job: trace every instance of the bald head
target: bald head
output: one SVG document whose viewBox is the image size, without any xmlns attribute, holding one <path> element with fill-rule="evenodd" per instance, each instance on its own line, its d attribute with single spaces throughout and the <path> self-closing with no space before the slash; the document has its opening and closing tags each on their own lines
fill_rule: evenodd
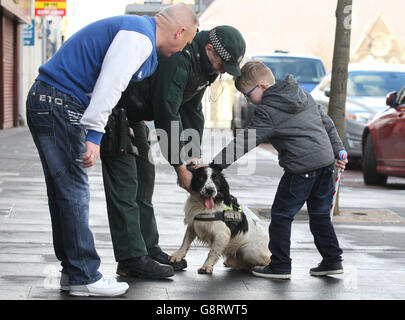
<svg viewBox="0 0 405 320">
<path fill-rule="evenodd" d="M 154 16 L 155 18 L 157 27 L 156 34 L 156 46 L 158 51 L 164 55 L 169 56 L 174 53 L 182 50 L 186 44 L 191 42 L 195 35 L 199 24 L 197 16 L 189 6 L 183 3 L 180 3 L 166 8 Z"/>
<path fill-rule="evenodd" d="M 198 18 L 191 8 L 187 5 L 183 3 L 179 3 L 168 7 L 159 12 L 155 17 L 159 21 L 161 25 L 167 28 L 174 28 L 182 26 L 189 28 L 200 25 L 199 24 Z"/>
</svg>

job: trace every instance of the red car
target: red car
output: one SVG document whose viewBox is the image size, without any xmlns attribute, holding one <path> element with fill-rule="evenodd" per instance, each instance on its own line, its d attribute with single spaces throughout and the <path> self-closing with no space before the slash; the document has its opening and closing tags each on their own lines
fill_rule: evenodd
<svg viewBox="0 0 405 320">
<path fill-rule="evenodd" d="M 389 108 L 382 112 L 376 115 L 374 119 L 365 127 L 362 137 L 362 154 L 363 176 L 365 184 L 370 185 L 385 185 L 388 176 L 405 177 L 405 85 L 399 93 L 395 92 L 388 93 L 386 102 Z"/>
</svg>

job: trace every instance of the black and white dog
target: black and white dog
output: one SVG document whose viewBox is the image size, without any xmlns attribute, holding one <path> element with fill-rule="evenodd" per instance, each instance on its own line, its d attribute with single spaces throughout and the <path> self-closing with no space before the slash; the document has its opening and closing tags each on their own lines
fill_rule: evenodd
<svg viewBox="0 0 405 320">
<path fill-rule="evenodd" d="M 187 227 L 181 247 L 171 255 L 171 261 L 179 261 L 184 258 L 195 238 L 209 245 L 210 249 L 208 256 L 204 264 L 197 272 L 204 274 L 212 274 L 214 266 L 220 256 L 225 258 L 224 264 L 235 269 L 250 269 L 256 266 L 265 266 L 269 264 L 271 255 L 268 248 L 269 238 L 268 234 L 264 228 L 242 212 L 237 203 L 237 199 L 230 194 L 229 186 L 222 173 L 209 167 L 201 167 L 197 169 L 189 169 L 193 174 L 191 185 L 192 192 L 185 204 L 185 217 L 184 222 Z"/>
</svg>

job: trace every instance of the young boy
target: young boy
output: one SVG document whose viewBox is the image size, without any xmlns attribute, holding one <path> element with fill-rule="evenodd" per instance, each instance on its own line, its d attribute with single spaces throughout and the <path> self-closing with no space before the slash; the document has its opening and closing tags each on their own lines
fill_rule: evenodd
<svg viewBox="0 0 405 320">
<path fill-rule="evenodd" d="M 233 154 L 233 161 L 261 143 L 270 141 L 278 153 L 279 163 L 285 172 L 280 181 L 271 211 L 271 222 L 269 228 L 269 248 L 272 254 L 270 264 L 265 267 L 255 267 L 252 271 L 253 275 L 268 278 L 291 279 L 290 239 L 291 233 L 291 222 L 306 201 L 308 210 L 310 229 L 314 237 L 315 244 L 323 259 L 318 267 L 310 269 L 310 274 L 316 276 L 343 273 L 341 251 L 329 214 L 334 192 L 333 179 L 334 163 L 343 170 L 347 161 L 335 161 L 335 156 L 344 148 L 332 121 L 315 102 L 310 94 L 303 91 L 291 75 L 275 84 L 274 77 L 270 69 L 258 61 L 252 61 L 245 64 L 241 70 L 242 75 L 236 78 L 235 86 L 251 103 L 258 105 L 247 128 L 215 157 L 210 166 L 221 171 L 232 163 L 227 163 L 230 151 L 237 150 Z M 256 145 L 248 144 L 247 129 L 256 129 Z"/>
</svg>

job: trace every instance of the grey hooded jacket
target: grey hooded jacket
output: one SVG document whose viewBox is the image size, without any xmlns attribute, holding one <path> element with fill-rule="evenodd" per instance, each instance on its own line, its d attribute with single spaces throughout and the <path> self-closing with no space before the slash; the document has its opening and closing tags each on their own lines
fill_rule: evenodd
<svg viewBox="0 0 405 320">
<path fill-rule="evenodd" d="M 236 136 L 214 159 L 209 165 L 220 170 L 226 168 L 243 155 L 263 142 L 270 142 L 278 152 L 279 164 L 286 172 L 297 173 L 304 173 L 333 164 L 339 151 L 345 149 L 339 137 L 331 118 L 323 112 L 319 105 L 317 105 L 312 96 L 301 89 L 291 75 L 285 79 L 268 88 L 263 95 L 262 104 L 256 107 L 252 118 L 247 128 Z"/>
</svg>

